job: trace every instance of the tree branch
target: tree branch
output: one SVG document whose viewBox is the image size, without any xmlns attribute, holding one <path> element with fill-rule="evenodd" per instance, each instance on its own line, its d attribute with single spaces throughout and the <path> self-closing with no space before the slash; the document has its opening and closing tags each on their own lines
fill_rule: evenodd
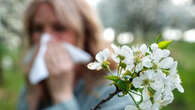
<svg viewBox="0 0 195 110">
<path fill-rule="evenodd" d="M 109 96 L 101 101 L 93 108 L 90 110 L 96 110 L 102 107 L 100 106 L 105 103 L 115 96 L 116 95 L 121 92 L 115 85 L 116 89 L 115 92 L 109 94 Z"/>
</svg>

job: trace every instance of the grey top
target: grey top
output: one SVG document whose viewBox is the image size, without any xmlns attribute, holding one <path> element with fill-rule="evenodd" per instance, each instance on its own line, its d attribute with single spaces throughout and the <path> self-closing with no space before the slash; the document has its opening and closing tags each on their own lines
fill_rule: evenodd
<svg viewBox="0 0 195 110">
<path fill-rule="evenodd" d="M 48 103 L 43 107 L 39 109 L 42 110 L 89 110 L 93 107 L 99 102 L 106 97 L 111 93 L 115 91 L 115 90 L 114 86 L 109 86 L 109 84 L 108 83 L 98 87 L 94 88 L 90 94 L 87 94 L 84 90 L 85 85 L 83 80 L 80 80 L 76 87 L 74 92 L 74 96 L 71 100 L 62 102 L 54 105 L 50 103 Z M 98 110 L 124 110 L 125 106 L 133 103 L 129 96 L 119 97 L 116 94 L 116 96 L 101 106 L 101 109 Z M 24 88 L 21 93 L 20 97 L 19 98 L 19 103 L 17 107 L 18 110 L 28 110 L 28 105 L 26 99 L 26 88 Z"/>
</svg>

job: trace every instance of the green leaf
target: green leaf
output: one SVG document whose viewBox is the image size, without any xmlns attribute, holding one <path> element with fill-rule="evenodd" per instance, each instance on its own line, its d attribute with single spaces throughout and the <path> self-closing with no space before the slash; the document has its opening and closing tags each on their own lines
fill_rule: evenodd
<svg viewBox="0 0 195 110">
<path fill-rule="evenodd" d="M 164 49 L 165 49 L 174 41 L 170 40 L 172 41 L 162 41 L 158 43 L 159 48 Z"/>
<path fill-rule="evenodd" d="M 149 87 L 148 86 L 149 93 L 150 91 L 150 96 L 153 96 L 155 93 L 156 92 L 153 88 Z"/>
<path fill-rule="evenodd" d="M 120 60 L 121 61 L 122 61 L 126 58 L 123 56 L 119 55 L 118 57 Z"/>
<path fill-rule="evenodd" d="M 110 62 L 108 61 L 104 61 L 101 66 L 103 67 L 101 68 L 107 68 L 110 64 Z"/>
<path fill-rule="evenodd" d="M 103 78 L 116 82 L 120 80 L 121 79 L 117 76 L 111 75 L 110 76 L 106 76 Z"/>
<path fill-rule="evenodd" d="M 164 74 L 169 75 L 169 69 L 162 69 L 163 73 L 166 73 Z"/>
<path fill-rule="evenodd" d="M 127 65 L 124 63 L 122 62 L 118 65 L 123 69 L 125 69 Z"/>
<path fill-rule="evenodd" d="M 130 87 L 128 86 L 130 86 L 130 82 L 128 81 L 118 80 L 116 83 L 117 87 L 124 92 L 122 93 L 125 94 L 128 92 L 128 91 Z"/>
</svg>

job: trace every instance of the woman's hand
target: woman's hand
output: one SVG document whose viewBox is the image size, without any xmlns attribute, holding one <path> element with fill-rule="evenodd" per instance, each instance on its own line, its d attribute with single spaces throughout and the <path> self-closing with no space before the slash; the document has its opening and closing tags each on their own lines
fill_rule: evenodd
<svg viewBox="0 0 195 110">
<path fill-rule="evenodd" d="M 44 93 L 43 92 L 42 86 L 38 84 L 39 85 L 34 85 L 28 84 L 27 89 L 27 97 L 28 109 L 31 110 L 37 110 L 39 104 L 41 99 L 42 98 Z"/>
<path fill-rule="evenodd" d="M 45 59 L 46 63 L 49 73 L 49 78 L 47 81 L 47 82 L 50 92 L 52 98 L 54 103 L 58 103 L 71 99 L 73 96 L 73 89 L 74 71 L 74 65 L 71 59 L 71 58 L 63 46 L 59 41 L 51 40 L 53 41 L 48 42 L 47 46 L 48 48 L 45 55 Z"/>
</svg>

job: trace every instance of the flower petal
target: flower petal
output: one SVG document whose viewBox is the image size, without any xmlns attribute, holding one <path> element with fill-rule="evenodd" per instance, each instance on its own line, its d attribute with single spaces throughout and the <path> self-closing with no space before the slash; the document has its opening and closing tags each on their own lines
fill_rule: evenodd
<svg viewBox="0 0 195 110">
<path fill-rule="evenodd" d="M 170 55 L 170 51 L 166 49 L 164 50 L 162 50 L 161 55 L 163 58 L 168 57 Z"/>
<path fill-rule="evenodd" d="M 139 77 L 135 77 L 137 78 L 134 78 L 132 82 L 135 87 L 136 88 L 137 88 L 141 87 L 142 83 L 142 81 Z"/>
<path fill-rule="evenodd" d="M 172 57 L 168 57 L 164 59 L 159 63 L 159 67 L 164 69 L 168 69 L 171 68 L 172 64 L 173 66 L 174 61 Z"/>
<path fill-rule="evenodd" d="M 120 52 L 120 47 L 116 46 L 115 44 L 111 44 L 112 49 L 113 49 L 115 54 L 119 54 Z"/>
<path fill-rule="evenodd" d="M 101 67 L 101 63 L 97 62 L 92 62 L 94 63 L 90 63 L 86 66 L 91 70 L 99 70 L 103 67 Z"/>
<path fill-rule="evenodd" d="M 105 48 L 107 49 L 103 49 L 105 50 L 99 52 L 96 56 L 96 60 L 101 63 L 104 61 L 106 61 L 110 55 L 110 53 L 109 49 Z"/>
<path fill-rule="evenodd" d="M 140 63 L 136 65 L 135 72 L 137 72 L 137 73 L 143 69 L 143 67 L 142 63 Z"/>
<path fill-rule="evenodd" d="M 151 49 L 154 51 L 158 49 L 158 44 L 154 43 L 151 45 Z"/>
<path fill-rule="evenodd" d="M 144 67 L 150 68 L 154 65 L 151 63 L 151 59 L 147 58 L 149 57 L 145 57 L 142 59 L 142 63 Z"/>
<path fill-rule="evenodd" d="M 117 63 L 119 64 L 120 63 L 120 59 L 117 55 L 113 54 L 115 55 L 112 55 L 112 59 Z"/>
<path fill-rule="evenodd" d="M 144 56 L 145 54 L 148 50 L 147 45 L 146 44 L 142 44 L 140 47 L 140 51 L 141 51 Z"/>
</svg>

